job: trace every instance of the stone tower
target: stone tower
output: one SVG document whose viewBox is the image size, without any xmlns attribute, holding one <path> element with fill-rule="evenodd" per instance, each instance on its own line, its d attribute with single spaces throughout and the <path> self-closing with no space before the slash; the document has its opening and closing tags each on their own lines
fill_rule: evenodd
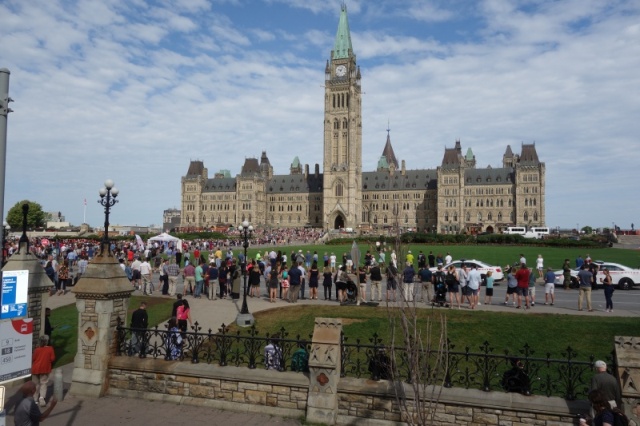
<svg viewBox="0 0 640 426">
<path fill-rule="evenodd" d="M 346 6 L 342 5 L 334 47 L 325 69 L 324 130 L 324 162 L 323 205 L 325 222 L 324 229 L 355 228 L 360 224 L 362 200 L 362 125 L 361 102 L 361 75 L 352 48 Z"/>
</svg>

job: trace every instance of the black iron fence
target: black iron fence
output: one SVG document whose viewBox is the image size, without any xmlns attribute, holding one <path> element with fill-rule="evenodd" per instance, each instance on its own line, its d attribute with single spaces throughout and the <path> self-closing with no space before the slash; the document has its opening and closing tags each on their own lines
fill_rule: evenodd
<svg viewBox="0 0 640 426">
<path fill-rule="evenodd" d="M 462 351 L 457 351 L 454 344 L 448 340 L 443 350 L 423 350 L 413 353 L 402 347 L 388 347 L 375 332 L 366 344 L 357 338 L 353 344 L 343 335 L 341 341 L 341 377 L 400 380 L 409 383 L 416 381 L 450 387 L 472 388 L 487 391 L 509 391 L 530 394 L 561 397 L 569 400 L 586 399 L 593 373 L 594 357 L 582 358 L 569 346 L 555 359 L 550 352 L 540 356 L 528 345 L 514 352 L 506 350 L 498 352 L 486 341 L 473 352 L 468 346 Z M 139 330 L 117 326 L 117 355 L 191 362 L 257 368 L 271 368 L 283 371 L 308 371 L 307 362 L 311 347 L 311 334 L 306 339 L 298 335 L 292 339 L 284 328 L 273 334 L 260 334 L 255 326 L 233 332 L 223 324 L 215 333 L 210 329 L 204 332 L 196 321 L 189 331 L 182 333 L 158 328 Z M 607 362 L 615 372 L 615 357 L 610 356 Z M 264 350 L 270 344 L 271 351 Z"/>
<path fill-rule="evenodd" d="M 513 353 L 507 350 L 497 351 L 486 341 L 473 352 L 468 346 L 462 351 L 456 351 L 453 343 L 447 340 L 443 350 L 417 350 L 411 353 L 402 347 L 386 347 L 376 333 L 364 344 L 359 338 L 353 343 L 348 343 L 348 338 L 343 335 L 341 345 L 342 356 L 341 375 L 345 376 L 399 380 L 409 383 L 416 381 L 448 387 L 456 387 L 471 388 L 486 391 L 508 391 L 531 395 L 558 396 L 569 400 L 587 399 L 593 372 L 594 356 L 578 359 L 578 354 L 569 346 L 555 359 L 550 352 L 540 357 L 528 344 Z M 616 371 L 614 353 L 606 360 L 612 371 Z"/>
<path fill-rule="evenodd" d="M 283 327 L 278 333 L 261 335 L 254 326 L 242 331 L 231 332 L 224 323 L 215 333 L 212 329 L 203 332 L 201 327 L 196 321 L 189 331 L 182 333 L 158 327 L 143 330 L 122 327 L 120 323 L 117 328 L 117 355 L 180 361 L 188 360 L 193 363 L 217 364 L 221 366 L 245 366 L 251 369 L 260 368 L 271 368 L 283 371 L 304 371 L 308 368 L 306 363 L 312 342 L 298 335 L 291 339 Z M 264 351 L 268 344 L 272 346 L 272 351 Z"/>
</svg>

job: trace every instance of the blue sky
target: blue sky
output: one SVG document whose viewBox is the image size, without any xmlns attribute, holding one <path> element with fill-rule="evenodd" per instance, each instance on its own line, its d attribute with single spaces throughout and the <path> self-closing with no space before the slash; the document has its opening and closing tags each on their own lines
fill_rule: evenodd
<svg viewBox="0 0 640 426">
<path fill-rule="evenodd" d="M 311 166 L 322 161 L 323 71 L 333 45 L 342 1 L 274 0 L 129 0 L 4 0 L 0 5 L 0 66 L 11 70 L 10 95 L 14 100 L 8 126 L 5 210 L 23 198 L 38 201 L 46 211 L 60 211 L 75 225 L 83 221 L 83 199 L 87 199 L 86 221 L 97 227 L 103 220 L 97 192 L 106 178 L 112 178 L 120 190 L 120 202 L 114 209 L 110 222 L 125 225 L 161 224 L 163 209 L 180 207 L 180 178 L 186 173 L 190 160 L 203 160 L 211 175 L 221 168 L 237 174 L 246 157 L 258 157 L 266 150 L 277 174 L 286 174 L 295 155 Z M 564 227 L 638 224 L 640 189 L 634 172 L 640 162 L 640 2 L 619 0 L 505 1 L 356 0 L 347 2 L 353 47 L 362 71 L 363 101 L 363 170 L 373 170 L 384 146 L 388 121 L 395 153 L 412 169 L 437 168 L 445 150 L 460 139 L 464 151 L 471 146 L 479 167 L 499 167 L 507 144 L 518 154 L 521 144 L 535 142 L 540 159 L 546 163 L 546 225 Z"/>
</svg>

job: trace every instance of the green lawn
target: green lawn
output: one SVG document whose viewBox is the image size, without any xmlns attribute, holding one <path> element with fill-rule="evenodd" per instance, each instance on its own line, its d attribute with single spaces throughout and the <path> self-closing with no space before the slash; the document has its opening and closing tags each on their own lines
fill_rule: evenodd
<svg viewBox="0 0 640 426">
<path fill-rule="evenodd" d="M 77 340 L 78 314 L 75 303 L 52 310 L 50 320 L 54 329 L 52 337 L 52 341 L 56 355 L 56 360 L 54 367 L 61 366 L 73 361 L 77 350 Z M 160 324 L 168 319 L 170 315 L 174 299 L 147 297 L 143 298 L 147 305 L 150 326 L 154 326 Z M 137 296 L 132 296 L 130 300 L 128 314 L 129 321 L 133 311 L 137 309 L 143 297 Z"/>
<path fill-rule="evenodd" d="M 464 351 L 467 346 L 471 352 L 480 352 L 480 346 L 487 340 L 495 354 L 502 354 L 507 350 L 511 353 L 516 353 L 527 345 L 534 350 L 533 357 L 546 357 L 548 352 L 552 358 L 563 358 L 568 345 L 574 350 L 578 359 L 587 361 L 592 354 L 596 359 L 608 357 L 613 349 L 614 335 L 637 336 L 638 318 L 611 317 L 601 318 L 568 315 L 531 313 L 524 315 L 479 311 L 436 309 L 419 309 L 419 329 L 426 331 L 428 320 L 433 324 L 432 333 L 438 337 L 441 315 L 446 321 L 448 337 L 455 346 L 454 351 Z M 288 338 L 297 338 L 308 339 L 313 330 L 315 317 L 343 318 L 343 332 L 350 343 L 355 343 L 358 338 L 362 344 L 369 344 L 373 334 L 377 333 L 384 343 L 389 344 L 392 327 L 390 320 L 397 313 L 393 310 L 348 306 L 316 306 L 300 305 L 255 313 L 256 325 L 260 335 L 276 333 L 283 327 L 288 333 Z"/>
<path fill-rule="evenodd" d="M 588 254 L 595 260 L 601 260 L 619 263 L 636 268 L 640 267 L 640 251 L 614 248 L 569 248 L 526 246 L 489 245 L 423 245 L 412 244 L 407 246 L 406 250 L 412 250 L 417 262 L 417 255 L 421 249 L 426 256 L 432 250 L 435 256 L 440 252 L 444 257 L 448 251 L 454 260 L 460 258 L 481 260 L 490 264 L 502 266 L 515 263 L 519 260 L 520 254 L 524 254 L 530 267 L 535 265 L 535 261 L 539 253 L 543 256 L 545 267 L 551 267 L 555 270 L 561 268 L 565 258 L 570 259 L 573 266 L 576 258 L 580 255 L 584 258 Z M 320 260 L 325 252 L 329 253 L 334 252 L 337 256 L 340 263 L 342 254 L 350 252 L 351 245 L 305 245 L 301 246 L 289 246 L 283 249 L 289 255 L 293 249 L 297 252 L 300 248 L 305 254 L 308 249 L 311 253 L 317 250 Z M 375 254 L 375 245 L 359 244 L 362 262 L 367 249 Z M 247 255 L 253 259 L 258 251 L 262 254 L 268 249 L 263 247 L 259 249 L 249 248 Z M 239 251 L 236 247 L 233 254 L 237 255 Z"/>
</svg>

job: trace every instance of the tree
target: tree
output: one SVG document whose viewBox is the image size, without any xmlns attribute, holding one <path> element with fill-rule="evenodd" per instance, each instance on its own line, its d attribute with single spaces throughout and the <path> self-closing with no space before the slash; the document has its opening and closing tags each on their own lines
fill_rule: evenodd
<svg viewBox="0 0 640 426">
<path fill-rule="evenodd" d="M 32 229 L 42 227 L 45 225 L 45 215 L 40 204 L 28 200 L 24 200 L 15 204 L 8 212 L 6 219 L 7 222 L 11 227 L 13 231 L 18 231 L 22 230 L 23 220 L 23 204 L 29 204 L 29 210 L 27 216 L 27 225 L 28 229 Z"/>
<path fill-rule="evenodd" d="M 590 226 L 584 226 L 581 230 L 583 233 L 589 235 L 593 233 L 593 228 Z"/>
</svg>

